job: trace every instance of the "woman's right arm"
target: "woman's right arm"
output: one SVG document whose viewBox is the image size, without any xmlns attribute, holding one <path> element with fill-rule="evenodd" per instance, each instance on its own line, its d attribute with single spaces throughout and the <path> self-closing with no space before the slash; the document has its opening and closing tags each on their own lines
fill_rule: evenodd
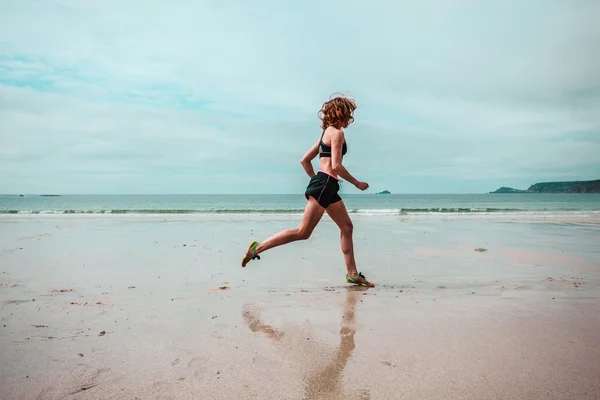
<svg viewBox="0 0 600 400">
<path fill-rule="evenodd" d="M 349 173 L 349 171 L 343 166 L 342 161 L 342 148 L 344 141 L 344 133 L 340 130 L 336 130 L 331 136 L 331 143 L 332 155 L 331 153 L 332 168 L 335 173 L 344 179 L 352 184 L 359 189 L 365 191 L 368 187 L 368 183 L 359 181 Z"/>
</svg>

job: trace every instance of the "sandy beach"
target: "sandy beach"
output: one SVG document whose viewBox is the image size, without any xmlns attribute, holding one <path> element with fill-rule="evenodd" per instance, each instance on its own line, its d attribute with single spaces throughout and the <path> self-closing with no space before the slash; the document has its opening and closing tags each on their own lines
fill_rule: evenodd
<svg viewBox="0 0 600 400">
<path fill-rule="evenodd" d="M 547 399 L 600 399 L 600 221 L 589 217 L 545 218 L 354 216 L 356 253 L 359 269 L 378 286 L 369 290 L 347 286 L 337 227 L 325 216 L 310 239 L 268 251 L 242 269 L 239 262 L 251 238 L 261 240 L 281 229 L 297 225 L 299 215 L 3 215 L 0 219 L 0 399 L 10 399 Z"/>
</svg>

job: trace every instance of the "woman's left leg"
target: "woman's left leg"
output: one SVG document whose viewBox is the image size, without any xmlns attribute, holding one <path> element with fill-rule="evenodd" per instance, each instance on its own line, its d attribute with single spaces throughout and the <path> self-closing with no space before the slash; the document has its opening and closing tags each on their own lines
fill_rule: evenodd
<svg viewBox="0 0 600 400">
<path fill-rule="evenodd" d="M 242 267 L 245 267 L 250 260 L 256 257 L 261 253 L 269 249 L 296 241 L 301 240 L 307 240 L 311 235 L 314 229 L 319 222 L 325 210 L 317 201 L 314 197 L 309 196 L 303 217 L 301 222 L 297 228 L 287 229 L 277 233 L 260 243 L 253 241 L 250 247 L 247 251 L 242 261 Z"/>
</svg>

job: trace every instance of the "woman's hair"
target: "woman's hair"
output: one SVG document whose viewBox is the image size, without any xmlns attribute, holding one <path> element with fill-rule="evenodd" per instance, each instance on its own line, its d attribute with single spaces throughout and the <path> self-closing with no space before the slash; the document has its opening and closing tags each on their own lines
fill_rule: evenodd
<svg viewBox="0 0 600 400">
<path fill-rule="evenodd" d="M 354 120 L 353 113 L 357 106 L 355 102 L 350 98 L 338 94 L 334 94 L 330 100 L 324 103 L 318 114 L 322 122 L 321 126 L 323 130 L 330 126 L 334 126 L 339 129 L 344 126 L 353 122 Z"/>
</svg>

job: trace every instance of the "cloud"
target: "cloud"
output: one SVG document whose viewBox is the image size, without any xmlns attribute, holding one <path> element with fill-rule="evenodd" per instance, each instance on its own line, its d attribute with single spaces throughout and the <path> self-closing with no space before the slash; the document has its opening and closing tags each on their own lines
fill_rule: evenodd
<svg viewBox="0 0 600 400">
<path fill-rule="evenodd" d="M 500 183 L 561 179 L 598 178 L 600 172 L 600 77 L 600 6 L 599 2 L 518 1 L 402 2 L 378 0 L 366 4 L 355 1 L 307 2 L 292 5 L 275 1 L 247 2 L 179 1 L 168 4 L 157 1 L 23 1 L 6 4 L 0 16 L 0 140 L 0 183 L 4 192 L 40 192 L 42 188 L 65 192 L 300 193 L 307 181 L 298 161 L 320 134 L 317 110 L 332 92 L 342 91 L 356 97 L 360 105 L 355 123 L 347 132 L 349 152 L 344 162 L 352 173 L 378 190 L 385 188 L 398 192 L 467 191 L 493 190 Z"/>
</svg>

